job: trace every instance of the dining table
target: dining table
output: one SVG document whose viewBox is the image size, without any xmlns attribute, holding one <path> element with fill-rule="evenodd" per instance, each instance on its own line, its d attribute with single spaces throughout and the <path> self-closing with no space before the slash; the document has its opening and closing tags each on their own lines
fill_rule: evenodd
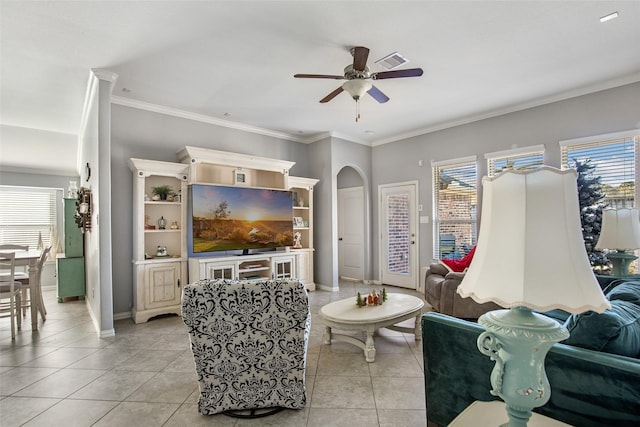
<svg viewBox="0 0 640 427">
<path fill-rule="evenodd" d="M 35 249 L 26 251 L 21 250 L 15 251 L 0 251 L 3 252 L 15 252 L 15 266 L 28 266 L 30 297 L 30 303 L 32 331 L 37 331 L 38 327 L 38 318 L 39 304 L 41 300 L 40 293 L 40 286 L 38 278 L 38 261 L 42 253 L 42 250 Z M 46 320 L 43 312 L 42 314 L 43 320 Z"/>
</svg>

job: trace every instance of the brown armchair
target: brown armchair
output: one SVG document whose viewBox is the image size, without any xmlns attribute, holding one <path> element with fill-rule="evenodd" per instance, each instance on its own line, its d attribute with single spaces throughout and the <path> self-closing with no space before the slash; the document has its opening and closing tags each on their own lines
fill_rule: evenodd
<svg viewBox="0 0 640 427">
<path fill-rule="evenodd" d="M 426 271 L 425 282 L 425 299 L 433 308 L 437 312 L 459 318 L 468 319 L 476 319 L 481 315 L 489 311 L 503 308 L 492 302 L 481 304 L 476 302 L 470 298 L 463 298 L 457 293 L 457 289 L 464 277 L 464 273 L 451 272 L 448 268 L 439 263 L 432 263 Z"/>
</svg>

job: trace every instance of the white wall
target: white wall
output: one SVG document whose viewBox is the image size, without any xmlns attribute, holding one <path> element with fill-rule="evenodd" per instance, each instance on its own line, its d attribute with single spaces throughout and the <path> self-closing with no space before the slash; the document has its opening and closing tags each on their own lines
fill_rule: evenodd
<svg viewBox="0 0 640 427">
<path fill-rule="evenodd" d="M 560 167 L 560 152 L 558 141 L 563 140 L 628 130 L 640 127 L 640 82 L 619 87 L 455 127 L 376 147 L 372 152 L 373 190 L 383 184 L 419 179 L 419 203 L 423 204 L 423 215 L 433 216 L 432 195 L 432 180 L 430 162 L 474 155 L 478 158 L 478 171 L 480 179 L 486 172 L 485 153 L 539 144 L 546 145 L 545 162 L 556 167 Z M 420 266 L 427 266 L 432 257 L 433 225 L 431 220 L 428 224 L 420 224 Z M 377 201 L 374 200 L 374 236 L 377 232 Z M 374 262 L 374 273 L 378 275 L 378 258 Z M 373 254 L 377 254 L 377 241 L 373 240 Z M 423 167 L 418 167 L 418 160 L 423 160 Z"/>
</svg>

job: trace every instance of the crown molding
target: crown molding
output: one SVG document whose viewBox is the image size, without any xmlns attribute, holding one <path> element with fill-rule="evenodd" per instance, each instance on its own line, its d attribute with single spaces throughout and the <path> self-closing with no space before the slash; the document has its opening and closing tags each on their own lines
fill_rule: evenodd
<svg viewBox="0 0 640 427">
<path fill-rule="evenodd" d="M 112 96 L 110 101 L 114 104 L 201 122 L 238 130 L 272 137 L 307 144 L 313 143 L 329 137 L 337 138 L 371 147 L 374 147 L 415 137 L 507 114 L 561 101 L 633 83 L 640 82 L 640 71 L 620 78 L 587 86 L 580 87 L 572 90 L 522 103 L 512 105 L 508 107 L 492 110 L 402 133 L 386 138 L 370 141 L 335 131 L 323 132 L 307 136 L 297 135 L 239 123 L 210 116 L 123 97 L 119 96 Z M 116 74 L 108 71 L 95 69 L 91 72 L 104 72 L 105 79 L 111 74 Z"/>
<path fill-rule="evenodd" d="M 370 147 L 372 146 L 371 142 L 362 139 L 354 138 L 353 136 L 349 135 L 340 132 L 334 131 L 332 131 L 329 133 L 331 137 L 338 138 L 351 142 L 361 144 Z"/>
<path fill-rule="evenodd" d="M 614 88 L 638 82 L 640 81 L 640 71 L 620 78 L 587 86 L 583 86 L 575 89 L 550 96 L 538 98 L 528 102 L 513 105 L 505 108 L 493 110 L 475 115 L 468 116 L 457 120 L 449 121 L 382 139 L 374 141 L 371 145 L 375 147 L 381 145 L 406 139 L 458 126 L 467 124 L 482 120 L 557 102 Z"/>
<path fill-rule="evenodd" d="M 117 73 L 102 69 L 93 68 L 91 71 L 98 79 L 108 81 L 114 84 L 118 77 Z"/>
<path fill-rule="evenodd" d="M 143 110 L 171 116 L 205 123 L 252 133 L 298 142 L 305 143 L 306 139 L 291 134 L 239 123 L 221 119 L 202 114 L 187 111 L 145 102 L 118 96 L 111 96 L 111 102 L 115 104 Z"/>
</svg>

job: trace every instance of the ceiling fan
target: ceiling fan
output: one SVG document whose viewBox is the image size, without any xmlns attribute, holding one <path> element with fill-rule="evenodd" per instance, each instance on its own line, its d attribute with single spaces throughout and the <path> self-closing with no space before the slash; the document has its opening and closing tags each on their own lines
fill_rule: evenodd
<svg viewBox="0 0 640 427">
<path fill-rule="evenodd" d="M 366 65 L 369 53 L 369 49 L 361 46 L 356 46 L 351 49 L 351 53 L 353 57 L 353 64 L 350 64 L 344 68 L 344 75 L 302 74 L 295 74 L 294 78 L 312 78 L 325 79 L 346 80 L 346 82 L 322 99 L 321 98 L 320 103 L 324 103 L 328 102 L 342 92 L 346 90 L 356 102 L 356 121 L 360 119 L 359 110 L 359 101 L 362 96 L 367 93 L 380 103 L 385 103 L 390 99 L 373 84 L 373 80 L 377 80 L 408 77 L 417 77 L 423 75 L 423 70 L 420 68 L 386 71 L 371 73 Z"/>
</svg>

